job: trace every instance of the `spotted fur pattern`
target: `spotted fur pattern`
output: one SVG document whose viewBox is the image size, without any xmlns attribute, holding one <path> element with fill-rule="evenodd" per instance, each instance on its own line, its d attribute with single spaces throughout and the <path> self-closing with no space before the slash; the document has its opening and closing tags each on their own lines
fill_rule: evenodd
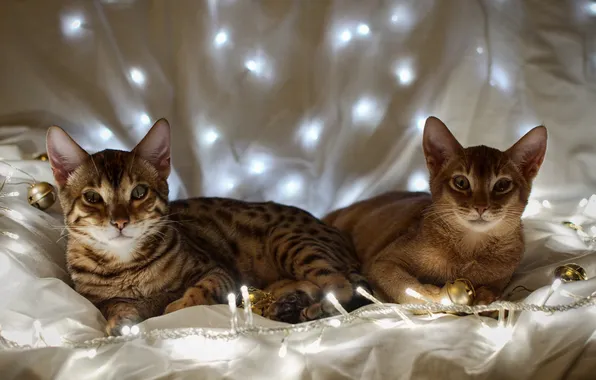
<svg viewBox="0 0 596 380">
<path fill-rule="evenodd" d="M 273 292 L 277 300 L 265 313 L 268 318 L 293 323 L 315 319 L 337 313 L 322 295 L 331 291 L 349 311 L 367 303 L 354 291 L 357 286 L 368 288 L 366 280 L 361 276 L 351 241 L 334 228 L 326 225 L 304 210 L 271 202 L 254 203 L 222 198 L 196 198 L 168 203 L 169 145 L 169 125 L 162 119 L 152 129 L 141 143 L 131 152 L 107 150 L 89 156 L 61 129 L 53 126 L 48 133 L 48 151 L 55 177 L 60 189 L 59 195 L 68 231 L 67 262 L 76 290 L 96 305 L 107 319 L 107 333 L 117 336 L 122 326 L 137 323 L 147 318 L 193 306 L 226 303 L 228 293 L 237 293 L 242 284 Z M 147 190 L 140 200 L 133 197 L 142 193 L 137 186 Z"/>
</svg>

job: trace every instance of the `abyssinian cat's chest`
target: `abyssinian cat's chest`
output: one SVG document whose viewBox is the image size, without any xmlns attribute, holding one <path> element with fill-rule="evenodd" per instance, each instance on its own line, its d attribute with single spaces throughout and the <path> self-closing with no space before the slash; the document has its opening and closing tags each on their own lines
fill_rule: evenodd
<svg viewBox="0 0 596 380">
<path fill-rule="evenodd" d="M 494 262 L 490 256 L 499 252 L 482 251 L 462 252 L 450 247 L 427 247 L 418 252 L 417 258 L 411 261 L 412 274 L 424 283 L 432 283 L 441 286 L 446 282 L 461 278 L 467 279 L 474 284 L 480 284 L 496 280 L 500 271 L 494 266 Z"/>
</svg>

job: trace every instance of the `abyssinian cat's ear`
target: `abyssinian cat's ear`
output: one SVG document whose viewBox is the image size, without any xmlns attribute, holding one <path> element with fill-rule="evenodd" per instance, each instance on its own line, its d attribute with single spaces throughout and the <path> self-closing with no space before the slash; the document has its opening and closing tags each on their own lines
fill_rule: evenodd
<svg viewBox="0 0 596 380">
<path fill-rule="evenodd" d="M 52 126 L 48 130 L 46 137 L 46 148 L 49 160 L 53 173 L 55 179 L 60 188 L 66 184 L 68 178 L 72 172 L 91 156 L 84 150 L 62 129 L 56 126 Z"/>
<path fill-rule="evenodd" d="M 167 179 L 170 173 L 170 126 L 167 120 L 162 118 L 157 121 L 141 141 L 133 150 L 133 152 L 153 165 L 157 170 L 162 178 Z"/>
<path fill-rule="evenodd" d="M 513 161 L 516 166 L 521 170 L 526 179 L 531 180 L 536 176 L 545 157 L 547 146 L 547 129 L 543 126 L 539 126 L 534 128 L 527 133 L 511 147 L 506 152 Z"/>
<path fill-rule="evenodd" d="M 448 159 L 463 148 L 457 140 L 441 120 L 431 116 L 426 121 L 423 134 L 423 149 L 428 169 L 429 169 L 431 176 L 435 175 L 442 167 Z"/>
</svg>

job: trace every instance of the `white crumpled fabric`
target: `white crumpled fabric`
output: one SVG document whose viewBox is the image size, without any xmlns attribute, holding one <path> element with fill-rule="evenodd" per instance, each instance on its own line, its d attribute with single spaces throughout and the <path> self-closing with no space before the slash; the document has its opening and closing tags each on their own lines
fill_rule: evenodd
<svg viewBox="0 0 596 380">
<path fill-rule="evenodd" d="M 6 202 L 0 198 L 0 206 L 15 210 L 0 220 L 0 229 L 18 235 L 17 240 L 3 236 L 0 252 L 0 323 L 3 338 L 32 348 L 11 348 L 0 341 L 0 372 L 2 379 L 148 379 L 153 378 L 250 379 L 353 379 L 424 378 L 456 379 L 475 378 L 498 379 L 592 379 L 596 368 L 596 305 L 549 315 L 542 312 L 516 312 L 510 339 L 497 329 L 495 320 L 482 317 L 486 327 L 474 316 L 460 317 L 445 314 L 437 317 L 411 316 L 417 325 L 411 328 L 394 315 L 377 314 L 378 323 L 359 321 L 321 330 L 290 334 L 287 338 L 287 354 L 282 359 L 279 354 L 284 333 L 258 336 L 246 335 L 231 340 L 194 337 L 147 339 L 140 338 L 124 342 L 90 343 L 80 349 L 69 346 L 103 336 L 104 319 L 95 307 L 71 288 L 64 267 L 63 244 L 55 243 L 60 232 L 51 227 L 60 223 L 21 201 Z M 527 251 L 524 260 L 507 291 L 508 299 L 525 299 L 526 303 L 541 304 L 552 281 L 554 268 L 562 263 L 575 262 L 584 267 L 589 275 L 596 273 L 596 252 L 588 249 L 574 231 L 559 224 L 569 216 L 543 211 L 538 218 L 526 220 Z M 141 331 L 192 327 L 215 329 L 221 333 L 230 329 L 230 312 L 226 304 L 211 307 L 199 306 L 145 321 L 140 325 Z M 596 279 L 562 285 L 549 300 L 548 305 L 569 304 L 574 301 L 563 294 L 562 289 L 582 297 L 596 291 Z M 274 327 L 284 325 L 255 316 L 257 326 Z M 313 344 L 320 335 L 318 350 Z M 532 292 L 519 289 L 521 284 Z"/>
<path fill-rule="evenodd" d="M 44 132 L 51 123 L 61 125 L 88 150 L 133 147 L 156 117 L 167 117 L 172 125 L 174 175 L 170 180 L 173 198 L 207 194 L 254 200 L 272 199 L 301 206 L 317 215 L 391 188 L 425 189 L 428 183 L 420 146 L 422 120 L 431 113 L 443 119 L 463 145 L 485 144 L 505 149 L 533 125 L 544 123 L 549 131 L 549 152 L 535 185 L 526 223 L 527 253 L 508 291 L 509 298 L 539 304 L 547 292 L 555 266 L 568 262 L 580 263 L 592 277 L 596 274 L 596 257 L 561 220 L 578 217 L 577 203 L 596 189 L 595 158 L 596 5 L 591 1 L 435 0 L 345 0 L 259 1 L 237 0 L 174 1 L 166 0 L 74 0 L 32 1 L 0 1 L 0 73 L 0 157 L 42 181 L 52 179 L 47 163 L 29 160 L 32 155 L 45 151 Z M 26 205 L 26 185 L 9 185 L 18 197 L 0 198 L 0 205 L 17 211 L 0 216 L 0 236 L 0 323 L 3 338 L 37 347 L 32 350 L 0 349 L 0 378 L 95 379 L 199 378 L 258 379 L 396 378 L 589 379 L 596 375 L 595 307 L 554 314 L 518 312 L 511 341 L 484 337 L 478 318 L 445 316 L 432 320 L 416 319 L 422 325 L 411 329 L 400 323 L 388 329 L 372 323 L 357 323 L 324 330 L 319 353 L 301 353 L 301 347 L 317 340 L 318 332 L 291 334 L 285 359 L 278 356 L 282 335 L 240 338 L 229 342 L 194 338 L 131 342 L 102 345 L 93 356 L 88 349 L 42 348 L 101 337 L 104 320 L 95 308 L 70 288 L 65 270 L 59 206 L 49 210 L 54 220 Z M 229 328 L 229 310 L 222 306 L 193 308 L 144 322 L 142 329 L 189 327 Z M 585 296 L 596 290 L 595 280 L 563 285 L 561 289 Z M 557 291 L 548 304 L 566 304 L 573 301 Z M 277 325 L 257 317 L 261 325 Z M 0 164 L 0 175 L 11 170 Z M 518 284 L 535 291 L 529 295 Z"/>
</svg>

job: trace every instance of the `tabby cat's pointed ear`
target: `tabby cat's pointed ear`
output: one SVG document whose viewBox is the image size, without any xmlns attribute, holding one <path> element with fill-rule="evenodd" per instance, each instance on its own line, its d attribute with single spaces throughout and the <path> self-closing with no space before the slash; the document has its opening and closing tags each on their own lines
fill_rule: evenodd
<svg viewBox="0 0 596 380">
<path fill-rule="evenodd" d="M 513 161 L 516 166 L 521 170 L 526 179 L 531 181 L 537 174 L 545 157 L 547 146 L 547 129 L 543 126 L 539 126 L 534 128 L 527 133 L 511 147 L 506 152 Z"/>
<path fill-rule="evenodd" d="M 162 118 L 155 123 L 146 135 L 141 141 L 133 150 L 133 152 L 153 165 L 157 170 L 162 178 L 166 179 L 170 173 L 170 126 L 167 120 Z"/>
<path fill-rule="evenodd" d="M 431 176 L 436 175 L 445 163 L 455 154 L 463 148 L 442 121 L 435 117 L 430 116 L 426 121 L 423 134 L 423 149 L 428 169 L 429 169 Z"/>
<path fill-rule="evenodd" d="M 63 187 L 66 183 L 71 173 L 91 156 L 84 150 L 62 129 L 56 126 L 52 126 L 48 130 L 46 137 L 46 148 L 49 160 L 53 173 L 55 179 L 59 187 Z"/>
</svg>

